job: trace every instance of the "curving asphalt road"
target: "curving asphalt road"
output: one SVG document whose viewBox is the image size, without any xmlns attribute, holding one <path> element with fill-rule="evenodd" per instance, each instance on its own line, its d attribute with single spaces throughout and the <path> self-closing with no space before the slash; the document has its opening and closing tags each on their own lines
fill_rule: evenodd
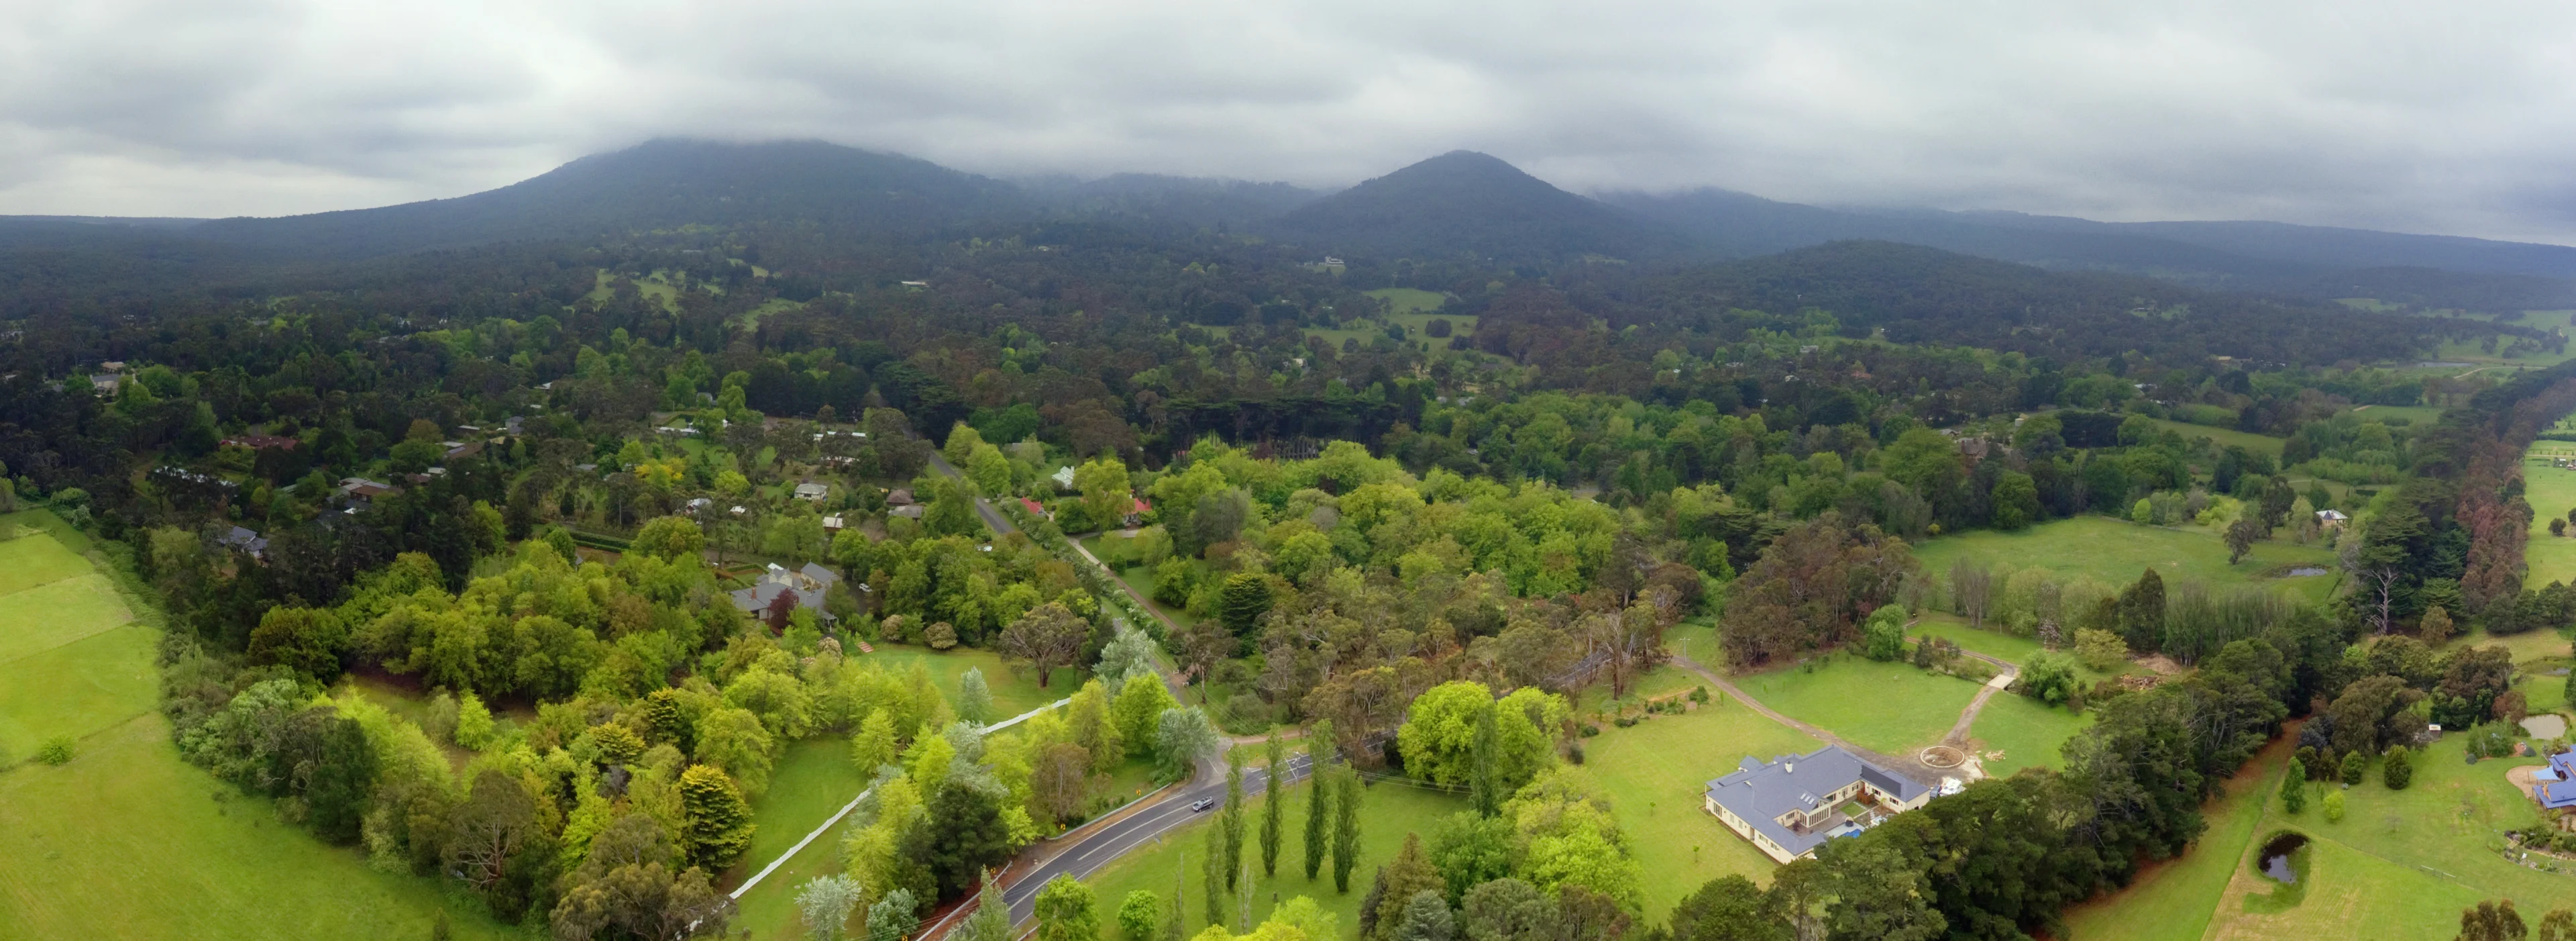
<svg viewBox="0 0 2576 941">
<path fill-rule="evenodd" d="M 1038 866 L 1002 889 L 1015 925 L 1033 917 L 1034 898 L 1047 881 L 1062 873 L 1084 878 L 1113 861 L 1179 827 L 1198 819 L 1209 819 L 1221 811 L 1226 792 L 1223 763 L 1203 760 L 1199 773 L 1190 785 L 1141 811 L 1074 840 Z M 1308 776 L 1311 762 L 1305 754 L 1292 754 L 1287 761 L 1284 782 L 1292 784 Z M 1246 769 L 1243 787 L 1248 798 L 1265 792 L 1269 778 L 1266 769 Z M 1207 811 L 1193 811 L 1191 805 L 1202 799 L 1215 802 Z"/>
</svg>

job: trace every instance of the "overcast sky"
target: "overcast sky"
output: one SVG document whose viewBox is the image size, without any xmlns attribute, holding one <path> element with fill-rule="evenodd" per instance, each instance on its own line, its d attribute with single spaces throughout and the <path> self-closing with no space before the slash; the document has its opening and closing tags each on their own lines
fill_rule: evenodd
<svg viewBox="0 0 2576 941">
<path fill-rule="evenodd" d="M 282 215 L 459 195 L 530 177 L 574 157 L 659 136 L 817 137 L 1000 175 L 1142 171 L 1343 186 L 1451 148 L 1483 149 L 1575 191 L 1718 186 L 1804 202 L 2016 209 L 2120 220 L 2249 218 L 2576 243 L 2576 3 L 1907 1 L 1901 2 L 1658 0 L 1415 2 L 1132 2 L 1128 0 L 727 2 L 247 0 L 0 0 L 0 214 Z"/>
</svg>

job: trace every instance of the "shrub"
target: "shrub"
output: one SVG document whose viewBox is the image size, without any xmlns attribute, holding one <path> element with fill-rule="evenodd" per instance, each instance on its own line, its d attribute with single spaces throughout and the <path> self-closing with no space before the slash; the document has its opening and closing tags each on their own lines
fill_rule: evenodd
<svg viewBox="0 0 2576 941">
<path fill-rule="evenodd" d="M 2345 793 L 2340 790 L 2328 791 L 2322 802 L 2324 815 L 2329 822 L 2339 822 L 2344 818 L 2346 807 Z"/>
<path fill-rule="evenodd" d="M 2383 758 L 2382 772 L 2385 785 L 2392 790 L 2404 790 L 2411 782 L 2411 753 L 2403 746 L 2395 746 L 2390 749 Z"/>
<path fill-rule="evenodd" d="M 56 736 L 44 742 L 35 753 L 35 759 L 49 765 L 59 766 L 68 763 L 75 755 L 75 742 L 68 736 Z"/>
<path fill-rule="evenodd" d="M 2361 751 L 2355 750 L 2344 757 L 2339 770 L 2340 781 L 2347 785 L 2358 785 L 2364 778 L 2367 768 L 2367 759 Z"/>
</svg>

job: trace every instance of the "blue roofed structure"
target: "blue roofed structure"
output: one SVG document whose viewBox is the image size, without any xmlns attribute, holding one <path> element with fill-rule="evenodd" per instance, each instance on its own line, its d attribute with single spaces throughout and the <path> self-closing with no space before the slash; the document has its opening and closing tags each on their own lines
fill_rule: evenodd
<svg viewBox="0 0 2576 941">
<path fill-rule="evenodd" d="M 2549 765 L 2544 769 L 2535 772 L 2534 796 L 2545 809 L 2576 807 L 2576 753 L 2558 753 L 2550 756 Z"/>
<path fill-rule="evenodd" d="M 1812 853 L 1816 847 L 1833 837 L 1855 835 L 1893 815 L 1922 806 L 1933 794 L 1932 788 L 1866 761 L 1840 747 L 1830 745 L 1804 755 L 1778 756 L 1767 764 L 1747 755 L 1734 773 L 1707 782 L 1703 808 L 1782 864 Z"/>
</svg>

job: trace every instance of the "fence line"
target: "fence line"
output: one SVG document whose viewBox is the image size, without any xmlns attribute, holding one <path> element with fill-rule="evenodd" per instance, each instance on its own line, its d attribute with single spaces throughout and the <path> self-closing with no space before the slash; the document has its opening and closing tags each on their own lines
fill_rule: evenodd
<svg viewBox="0 0 2576 941">
<path fill-rule="evenodd" d="M 872 787 L 866 788 L 823 823 L 729 894 L 729 898 L 737 900 L 827 831 L 837 825 L 874 791 Z M 1069 703 L 1068 697 L 985 727 L 981 730 L 987 734 L 1015 725 L 1049 710 L 1062 707 Z"/>
</svg>

